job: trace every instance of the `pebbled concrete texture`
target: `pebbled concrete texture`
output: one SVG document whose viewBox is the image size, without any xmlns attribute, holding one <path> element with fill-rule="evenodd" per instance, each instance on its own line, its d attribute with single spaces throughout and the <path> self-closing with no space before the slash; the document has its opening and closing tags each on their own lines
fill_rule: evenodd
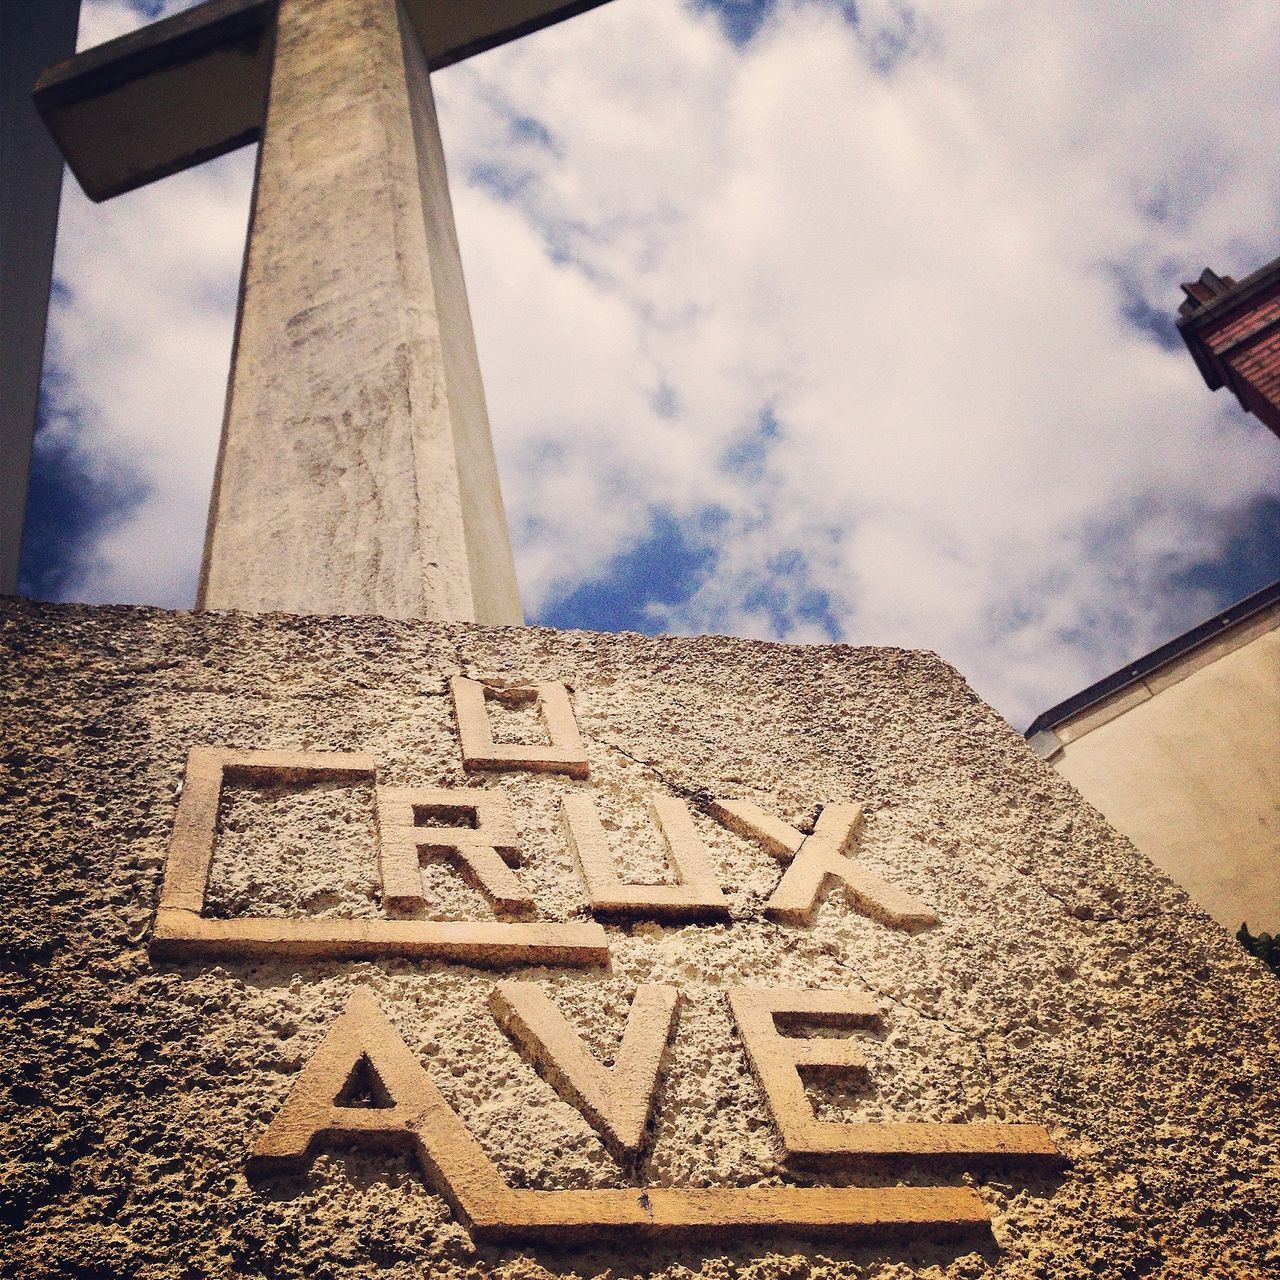
<svg viewBox="0 0 1280 1280">
<path fill-rule="evenodd" d="M 0 894 L 0 1273 L 9 1276 L 751 1277 L 1279 1277 L 1280 985 L 1114 831 L 937 657 L 893 649 L 783 646 L 720 638 L 673 639 L 383 620 L 0 603 Z M 644 801 L 653 793 L 685 798 L 732 905 L 729 925 L 609 925 L 610 969 L 489 971 L 417 962 L 153 964 L 145 951 L 187 749 L 196 745 L 371 752 L 383 785 L 499 788 L 510 797 L 523 851 L 519 875 L 546 920 L 587 919 L 583 887 L 558 818 L 564 794 L 594 795 L 622 874 L 657 878 L 664 862 Z M 938 1183 L 974 1185 L 993 1213 L 991 1234 L 963 1241 L 839 1245 L 751 1237 L 644 1251 L 478 1246 L 403 1155 L 337 1147 L 318 1156 L 307 1175 L 248 1184 L 243 1161 L 357 985 L 372 987 L 399 1032 L 513 1186 L 560 1188 Z M 893 1161 L 790 1172 L 728 1012 L 727 989 L 736 984 L 849 988 L 880 1004 L 882 1031 L 858 1034 L 868 1074 L 810 1087 L 820 1119 L 1041 1122 L 1067 1155 L 1066 1167 Z M 230 787 L 223 797 L 209 911 L 364 916 L 380 914 L 369 789 Z M 662 1070 L 650 1146 L 633 1170 L 616 1164 L 595 1132 L 529 1066 L 496 1025 L 487 996 L 504 976 L 538 982 L 608 1066 L 640 982 L 678 985 L 684 1000 Z M 748 798 L 807 832 L 823 802 L 865 802 L 858 861 L 938 911 L 940 925 L 909 935 L 855 913 L 833 892 L 810 929 L 769 923 L 760 914 L 781 864 L 706 816 L 708 799 Z M 452 674 L 568 683 L 592 776 L 463 773 L 448 690 Z M 428 917 L 485 919 L 484 903 L 445 862 L 425 870 Z M 515 712 L 498 737 L 534 736 Z"/>
</svg>

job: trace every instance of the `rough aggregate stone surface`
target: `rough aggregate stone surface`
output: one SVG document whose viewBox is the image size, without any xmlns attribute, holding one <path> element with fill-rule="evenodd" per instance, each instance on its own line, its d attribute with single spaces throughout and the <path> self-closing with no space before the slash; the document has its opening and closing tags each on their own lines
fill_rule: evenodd
<svg viewBox="0 0 1280 1280">
<path fill-rule="evenodd" d="M 340 1276 L 781 1278 L 1280 1277 L 1280 984 L 1101 819 L 935 656 L 892 649 L 784 646 L 720 638 L 680 639 L 386 621 L 48 605 L 1 601 L 0 631 L 0 1275 L 20 1277 Z M 544 920 L 588 920 L 584 890 L 558 815 L 561 796 L 592 794 L 624 877 L 656 881 L 671 873 L 644 801 L 653 792 L 685 798 L 730 902 L 732 921 L 711 925 L 609 924 L 610 968 L 484 971 L 457 964 L 388 961 L 153 964 L 146 949 L 187 752 L 194 745 L 372 753 L 385 786 L 501 788 L 510 797 L 522 848 L 517 872 Z M 244 1161 L 354 987 L 372 987 L 401 1035 L 511 1185 L 537 1189 L 935 1183 L 974 1185 L 993 1215 L 990 1235 L 957 1242 L 810 1243 L 771 1236 L 632 1249 L 478 1245 L 406 1156 L 344 1144 L 325 1149 L 302 1175 L 248 1183 Z M 733 1025 L 725 992 L 732 984 L 851 988 L 878 1001 L 881 1028 L 858 1034 L 867 1074 L 811 1082 L 810 1097 L 824 1120 L 1016 1121 L 1045 1124 L 1065 1155 L 1064 1167 L 910 1159 L 791 1170 Z M 235 784 L 224 787 L 206 910 L 209 915 L 380 916 L 372 784 Z M 517 1052 L 486 1006 L 492 985 L 506 975 L 540 983 L 607 1067 L 640 982 L 677 985 L 684 999 L 659 1080 L 650 1143 L 634 1167 L 619 1166 L 587 1123 Z M 761 914 L 781 864 L 707 815 L 711 797 L 748 798 L 805 832 L 825 802 L 862 800 L 867 814 L 855 855 L 870 871 L 930 904 L 941 923 L 915 934 L 889 928 L 829 894 L 810 928 L 770 924 Z M 451 675 L 566 682 L 588 752 L 591 777 L 463 772 L 447 685 Z M 427 919 L 488 919 L 488 906 L 446 860 L 426 859 Z M 537 742 L 534 715 L 497 710 L 498 738 Z"/>
</svg>

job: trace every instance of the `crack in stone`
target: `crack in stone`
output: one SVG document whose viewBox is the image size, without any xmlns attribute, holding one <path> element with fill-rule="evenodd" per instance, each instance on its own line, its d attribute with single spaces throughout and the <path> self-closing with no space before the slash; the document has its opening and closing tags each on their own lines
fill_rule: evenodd
<svg viewBox="0 0 1280 1280">
<path fill-rule="evenodd" d="M 1068 898 L 1036 880 L 1028 873 L 1020 873 L 1033 881 L 1048 896 L 1060 904 L 1068 917 L 1082 924 L 1090 923 L 1100 925 L 1141 922 L 1145 920 L 1167 918 L 1181 914 L 1176 909 L 1166 908 L 1158 908 L 1129 914 L 1106 910 L 1097 912 L 1083 904 L 1070 902 Z M 1080 914 L 1082 909 L 1089 914 Z"/>
<path fill-rule="evenodd" d="M 459 640 L 454 642 L 453 648 L 454 652 L 454 662 L 458 672 L 465 676 L 468 670 L 472 669 L 473 664 L 465 657 L 463 642 Z M 446 675 L 441 678 L 447 691 L 449 677 Z"/>
<path fill-rule="evenodd" d="M 900 998 L 874 984 L 857 968 L 839 955 L 834 948 L 824 947 L 823 954 L 830 958 L 837 966 L 853 974 L 868 992 L 891 1003 L 899 1008 L 916 1014 L 941 1026 L 955 1036 L 975 1045 L 989 1071 L 991 1067 L 984 1034 L 960 1029 L 941 1016 Z"/>
<path fill-rule="evenodd" d="M 1154 910 L 1141 912 L 1132 915 L 1112 914 L 1105 916 L 1093 917 L 1090 922 L 1098 924 L 1134 923 L 1149 920 L 1171 918 L 1184 918 L 1184 913 L 1178 909 L 1168 908 L 1158 908 Z"/>
<path fill-rule="evenodd" d="M 707 812 L 714 798 L 705 788 L 692 788 L 674 781 L 653 763 L 643 759 L 615 744 L 601 739 L 596 739 L 600 744 L 652 772 L 664 785 L 684 799 L 696 805 L 700 811 Z"/>
</svg>

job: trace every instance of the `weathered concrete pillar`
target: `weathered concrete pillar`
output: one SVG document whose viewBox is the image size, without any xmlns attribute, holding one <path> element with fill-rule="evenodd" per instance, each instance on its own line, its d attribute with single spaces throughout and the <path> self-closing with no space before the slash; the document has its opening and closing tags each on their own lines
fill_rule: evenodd
<svg viewBox="0 0 1280 1280">
<path fill-rule="evenodd" d="M 398 0 L 280 0 L 274 64 L 246 256 L 221 452 L 214 485 L 199 597 L 200 607 L 330 614 L 345 613 L 520 624 L 521 614 L 426 61 Z"/>
</svg>

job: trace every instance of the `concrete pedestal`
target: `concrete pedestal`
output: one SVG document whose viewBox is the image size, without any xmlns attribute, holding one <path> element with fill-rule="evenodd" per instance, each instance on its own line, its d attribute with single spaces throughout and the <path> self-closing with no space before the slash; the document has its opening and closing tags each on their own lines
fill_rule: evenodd
<svg viewBox="0 0 1280 1280">
<path fill-rule="evenodd" d="M 5 603 L 0 618 L 4 754 L 0 766 L 0 984 L 0 1268 L 9 1276 L 624 1276 L 1241 1277 L 1280 1275 L 1277 981 L 1119 836 L 943 663 L 927 653 L 389 621 Z M 416 1088 L 428 1136 L 455 1129 L 451 1162 L 501 1190 L 494 1219 L 476 1209 L 487 1193 L 423 1173 L 412 1146 L 322 1137 L 297 1169 L 272 1165 L 324 1060 L 332 1098 L 375 1127 Z M 380 947 L 379 939 L 490 929 L 511 922 L 586 937 L 585 952 L 518 957 Z M 854 865 L 858 887 L 829 886 L 809 920 L 769 911 L 781 876 L 817 849 Z M 421 905 L 412 919 L 389 915 L 380 884 L 393 849 L 402 878 L 407 837 L 421 849 Z M 845 1068 L 810 1072 L 779 1123 L 771 1101 L 780 1050 Z M 950 1232 L 901 1226 L 930 1187 L 975 1219 Z M 207 836 L 212 860 L 192 902 L 176 896 L 175 866 Z M 680 866 L 698 887 L 646 915 L 630 904 Z M 559 1222 L 600 1208 L 633 1223 L 583 1242 Z M 466 757 L 456 724 L 479 707 L 490 722 L 483 752 Z M 199 951 L 264 917 L 276 922 L 249 950 Z M 900 1217 L 897 1227 L 853 1222 L 860 1187 Z M 832 1212 L 787 1231 L 767 1226 L 774 1203 Z M 550 1002 L 562 1018 L 550 1067 L 533 1053 Z M 338 1094 L 334 1069 L 367 1032 L 377 1080 L 357 1058 Z M 583 1056 L 605 1068 L 575 1096 L 555 1067 L 584 1079 Z M 637 1137 L 634 1100 L 653 1084 L 648 1128 Z M 600 895 L 582 875 L 587 857 L 613 877 Z M 337 937 L 365 939 L 347 952 L 297 942 Z M 501 1215 L 543 1216 L 533 1240 Z M 600 1111 L 631 1118 L 602 1138 Z M 634 1004 L 636 1035 L 619 1047 Z"/>
</svg>

